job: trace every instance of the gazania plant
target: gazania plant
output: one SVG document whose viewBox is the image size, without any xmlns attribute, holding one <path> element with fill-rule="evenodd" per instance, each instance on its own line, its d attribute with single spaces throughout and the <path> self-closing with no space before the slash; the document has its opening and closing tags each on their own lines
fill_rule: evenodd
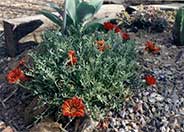
<svg viewBox="0 0 184 132">
<path fill-rule="evenodd" d="M 85 113 L 85 106 L 82 101 L 82 100 L 76 97 L 73 97 L 73 98 L 65 100 L 64 103 L 63 103 L 61 108 L 62 108 L 63 115 L 65 116 L 72 117 L 84 117 Z"/>
<path fill-rule="evenodd" d="M 92 116 L 94 119 L 98 119 L 104 115 L 108 111 L 112 109 L 118 111 L 121 107 L 126 97 L 129 96 L 131 89 L 137 85 L 135 80 L 137 77 L 137 72 L 138 68 L 136 64 L 136 58 L 135 45 L 134 41 L 128 40 L 124 41 L 120 33 L 113 32 L 115 30 L 111 30 L 106 33 L 100 32 L 96 32 L 93 34 L 88 34 L 78 38 L 78 35 L 66 36 L 57 31 L 49 31 L 44 34 L 44 41 L 39 46 L 37 50 L 30 53 L 33 63 L 33 64 L 26 66 L 32 69 L 25 73 L 31 77 L 30 81 L 25 83 L 26 87 L 33 91 L 36 96 L 38 96 L 41 102 L 49 107 L 51 111 L 58 111 L 61 115 L 69 117 L 82 117 L 86 115 Z"/>
<path fill-rule="evenodd" d="M 21 67 L 16 67 L 16 68 L 11 70 L 7 75 L 7 77 L 6 77 L 8 82 L 11 84 L 19 83 L 20 81 L 24 81 L 28 80 L 28 76 L 27 78 L 26 76 L 20 68 Z"/>
</svg>

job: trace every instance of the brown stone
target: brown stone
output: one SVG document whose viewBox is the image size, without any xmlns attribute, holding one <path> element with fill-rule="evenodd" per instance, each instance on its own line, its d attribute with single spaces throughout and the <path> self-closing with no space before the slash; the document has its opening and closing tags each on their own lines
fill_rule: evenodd
<svg viewBox="0 0 184 132">
<path fill-rule="evenodd" d="M 0 131 L 5 128 L 6 128 L 6 124 L 4 122 L 0 121 Z"/>
<path fill-rule="evenodd" d="M 30 132 L 61 132 L 62 130 L 61 124 L 58 123 L 53 121 L 50 119 L 46 119 L 37 124 L 33 127 L 31 128 Z"/>
<path fill-rule="evenodd" d="M 24 119 L 30 123 L 32 123 L 32 122 L 34 118 L 35 117 L 41 115 L 46 109 L 46 105 L 45 107 L 43 106 L 44 107 L 39 107 L 38 98 L 34 98 L 30 104 L 25 108 L 24 115 Z"/>
<path fill-rule="evenodd" d="M 9 126 L 7 127 L 3 130 L 1 131 L 4 132 L 14 132 L 14 130 Z"/>
</svg>

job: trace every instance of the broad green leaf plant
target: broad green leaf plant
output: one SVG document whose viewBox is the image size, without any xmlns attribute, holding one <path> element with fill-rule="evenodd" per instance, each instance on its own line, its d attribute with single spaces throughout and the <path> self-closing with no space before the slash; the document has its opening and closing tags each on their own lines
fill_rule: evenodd
<svg viewBox="0 0 184 132">
<path fill-rule="evenodd" d="M 41 11 L 41 15 L 42 14 L 48 18 L 54 23 L 60 27 L 63 31 L 66 31 L 66 29 L 72 29 L 72 31 L 75 31 L 83 34 L 86 33 L 90 33 L 88 32 L 95 31 L 97 28 L 101 27 L 104 22 L 112 19 L 113 18 L 109 18 L 95 19 L 94 21 L 94 17 L 95 13 L 97 13 L 101 7 L 103 3 L 103 0 L 93 0 L 89 2 L 87 2 L 80 0 L 65 0 L 65 5 L 64 10 L 62 9 L 57 5 L 53 3 L 50 3 L 49 6 L 55 10 L 59 15 L 57 15 L 53 13 L 46 10 Z"/>
</svg>

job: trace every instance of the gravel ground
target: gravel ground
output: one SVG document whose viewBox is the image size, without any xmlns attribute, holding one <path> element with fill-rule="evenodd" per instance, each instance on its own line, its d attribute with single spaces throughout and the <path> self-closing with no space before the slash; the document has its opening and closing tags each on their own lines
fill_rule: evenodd
<svg viewBox="0 0 184 132">
<path fill-rule="evenodd" d="M 171 33 L 149 34 L 144 35 L 140 32 L 136 34 L 135 39 L 138 44 L 138 50 L 140 58 L 139 63 L 143 69 L 142 68 L 143 74 L 139 76 L 143 77 L 147 73 L 151 73 L 157 78 L 157 82 L 156 86 L 148 87 L 140 89 L 135 91 L 136 94 L 124 103 L 124 107 L 120 113 L 116 113 L 110 112 L 109 115 L 110 122 L 109 127 L 107 130 L 109 132 L 184 132 L 184 79 L 184 47 L 176 47 L 171 44 Z M 145 48 L 144 44 L 147 40 L 151 40 L 157 44 L 161 48 L 161 52 L 159 55 L 155 55 L 148 53 L 143 49 Z"/>
<path fill-rule="evenodd" d="M 120 113 L 109 112 L 108 117 L 110 122 L 108 126 L 107 132 L 184 132 L 184 96 L 183 98 L 184 90 L 184 47 L 177 47 L 171 44 L 171 33 L 167 32 L 154 34 L 145 33 L 144 31 L 140 31 L 139 33 L 133 34 L 134 38 L 138 44 L 137 51 L 139 54 L 139 64 L 142 68 L 143 73 L 139 76 L 142 78 L 146 73 L 150 73 L 154 75 L 157 79 L 157 84 L 154 86 L 148 86 L 148 87 L 135 90 L 135 95 L 131 97 L 124 103 L 124 107 L 122 109 Z M 5 104 L 6 109 L 3 105 L 4 104 L 0 104 L 0 113 L 0 120 L 4 121 L 14 129 L 19 131 L 26 130 L 27 123 L 22 117 L 22 113 L 26 107 L 30 102 L 32 98 L 28 99 L 25 97 L 29 97 L 29 92 L 19 88 L 19 89 Z M 160 54 L 156 55 L 151 54 L 144 51 L 144 44 L 147 40 L 151 40 L 157 44 L 161 49 Z M 0 88 L 1 100 L 7 98 L 16 87 L 8 85 L 3 81 Z M 12 59 L 6 57 L 0 64 L 4 64 L 1 70 L 5 75 L 6 71 L 16 62 L 16 58 Z M 16 114 L 16 117 L 14 113 L 21 113 L 21 114 Z M 7 68 L 7 63 L 9 65 Z"/>
</svg>

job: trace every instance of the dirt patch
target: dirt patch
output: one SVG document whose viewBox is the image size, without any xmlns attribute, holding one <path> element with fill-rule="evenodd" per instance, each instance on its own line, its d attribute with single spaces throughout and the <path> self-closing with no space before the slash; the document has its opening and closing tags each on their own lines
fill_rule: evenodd
<svg viewBox="0 0 184 132">
<path fill-rule="evenodd" d="M 51 10 L 48 6 L 47 4 L 50 2 L 52 2 L 61 5 L 63 4 L 63 0 L 32 0 L 1 0 L 0 3 L 0 27 L 2 27 L 2 21 L 3 19 L 7 19 L 18 18 L 26 16 L 30 16 L 35 14 L 39 11 L 43 9 Z"/>
</svg>

